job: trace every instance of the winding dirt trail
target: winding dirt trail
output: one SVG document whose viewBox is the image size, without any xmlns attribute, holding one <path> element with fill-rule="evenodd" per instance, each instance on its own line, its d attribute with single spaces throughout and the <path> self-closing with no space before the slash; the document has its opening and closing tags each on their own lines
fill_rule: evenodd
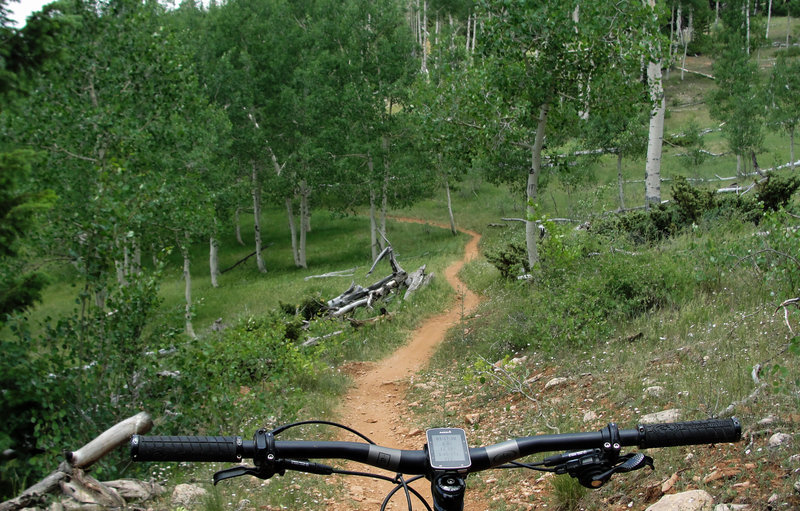
<svg viewBox="0 0 800 511">
<path fill-rule="evenodd" d="M 403 423 L 401 415 L 410 415 L 409 407 L 405 399 L 405 392 L 411 377 L 426 366 L 436 347 L 444 338 L 447 331 L 476 308 L 480 300 L 478 296 L 469 290 L 457 275 L 465 263 L 477 257 L 480 235 L 474 231 L 462 230 L 473 238 L 466 244 L 463 258 L 447 267 L 444 272 L 445 278 L 456 291 L 457 298 L 445 312 L 427 319 L 412 334 L 408 343 L 384 359 L 375 363 L 365 363 L 354 366 L 355 385 L 346 396 L 340 412 L 341 422 L 364 433 L 379 445 L 403 449 L 420 449 L 425 441 L 424 435 L 418 429 Z M 371 479 L 346 477 L 347 493 L 343 502 L 335 503 L 331 508 L 337 511 L 363 510 L 372 511 L 379 509 L 381 502 L 391 487 L 389 483 Z M 484 511 L 488 506 L 473 502 L 478 496 L 467 492 L 466 511 Z M 428 481 L 423 479 L 412 485 L 429 500 L 430 490 Z M 387 509 L 406 510 L 405 499 L 398 494 Z M 399 221 L 421 223 L 443 228 L 447 226 L 410 218 L 394 218 Z M 350 469 L 363 470 L 363 466 L 353 465 Z M 423 509 L 417 500 L 413 507 Z"/>
</svg>

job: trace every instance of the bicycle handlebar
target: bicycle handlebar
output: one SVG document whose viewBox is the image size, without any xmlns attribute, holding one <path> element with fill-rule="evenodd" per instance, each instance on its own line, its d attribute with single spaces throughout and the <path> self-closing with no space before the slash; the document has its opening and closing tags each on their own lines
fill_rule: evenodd
<svg viewBox="0 0 800 511">
<path fill-rule="evenodd" d="M 638 425 L 635 429 L 618 430 L 609 426 L 598 432 L 543 435 L 517 438 L 489 446 L 469 448 L 472 465 L 469 472 L 486 470 L 535 453 L 597 448 L 619 448 L 623 446 L 637 446 L 642 449 L 686 445 L 733 442 L 741 438 L 741 425 L 737 418 L 670 423 Z M 274 440 L 274 454 L 276 458 L 297 459 L 345 459 L 404 474 L 419 475 L 428 473 L 428 458 L 424 450 L 402 450 L 365 443 L 333 441 L 286 441 Z M 240 462 L 244 458 L 252 459 L 258 455 L 259 448 L 254 440 L 244 440 L 238 436 L 147 436 L 133 435 L 131 442 L 131 456 L 136 461 L 169 461 Z"/>
</svg>

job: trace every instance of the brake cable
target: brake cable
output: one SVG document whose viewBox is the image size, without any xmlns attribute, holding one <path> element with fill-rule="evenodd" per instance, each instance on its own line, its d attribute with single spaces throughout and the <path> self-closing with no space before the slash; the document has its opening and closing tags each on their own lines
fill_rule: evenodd
<svg viewBox="0 0 800 511">
<path fill-rule="evenodd" d="M 281 459 L 275 457 L 275 436 L 291 428 L 311 424 L 333 426 L 347 431 L 359 437 L 372 445 L 377 445 L 371 439 L 354 429 L 335 422 L 319 420 L 309 420 L 287 424 L 269 431 L 260 428 L 255 434 L 254 439 L 256 454 L 253 459 L 255 467 L 240 466 L 221 470 L 215 473 L 213 477 L 214 486 L 223 480 L 246 475 L 253 476 L 264 480 L 269 479 L 275 475 L 284 475 L 286 470 L 290 470 L 321 475 L 338 474 L 372 478 L 392 482 L 395 486 L 385 500 L 381 509 L 385 509 L 390 497 L 402 488 L 405 494 L 409 510 L 412 510 L 411 494 L 415 495 L 425 506 L 427 510 L 432 511 L 429 505 L 418 491 L 407 485 L 423 476 L 417 476 L 406 482 L 402 473 L 397 473 L 394 478 L 381 474 L 337 469 L 329 465 L 303 460 Z"/>
</svg>

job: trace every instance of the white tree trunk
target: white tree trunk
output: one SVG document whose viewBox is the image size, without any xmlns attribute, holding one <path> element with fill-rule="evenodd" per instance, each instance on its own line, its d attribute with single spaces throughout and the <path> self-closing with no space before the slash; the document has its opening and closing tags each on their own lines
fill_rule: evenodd
<svg viewBox="0 0 800 511">
<path fill-rule="evenodd" d="M 300 189 L 300 224 L 300 233 L 298 257 L 299 267 L 307 268 L 306 257 L 306 251 L 307 233 L 310 232 L 310 212 L 308 199 L 309 199 L 310 190 L 305 182 L 301 182 Z"/>
<path fill-rule="evenodd" d="M 670 8 L 671 17 L 670 24 L 669 46 L 668 57 L 668 62 L 671 64 L 666 67 L 666 79 L 669 80 L 670 73 L 673 54 L 674 45 L 675 29 L 675 3 L 673 2 Z"/>
<path fill-rule="evenodd" d="M 293 202 L 291 197 L 287 197 L 285 200 L 288 222 L 290 230 L 292 253 L 295 266 L 300 268 L 300 264 L 297 240 L 297 233 L 293 211 Z"/>
<path fill-rule="evenodd" d="M 766 26 L 765 39 L 769 39 L 769 34 L 771 19 L 772 4 L 772 0 L 768 0 L 768 6 L 767 19 Z"/>
<path fill-rule="evenodd" d="M 693 10 L 690 10 L 688 24 L 688 26 L 683 35 L 683 52 L 681 74 L 681 81 L 683 81 L 684 77 L 688 47 L 688 43 L 693 36 Z"/>
<path fill-rule="evenodd" d="M 137 275 L 141 274 L 141 247 L 139 243 L 133 238 L 132 243 L 134 248 L 133 257 L 132 268 L 133 272 Z"/>
<path fill-rule="evenodd" d="M 450 189 L 449 182 L 447 178 L 445 178 L 445 185 L 447 205 L 448 212 L 450 224 L 451 233 L 456 236 L 457 232 L 452 206 Z"/>
<path fill-rule="evenodd" d="M 385 248 L 385 238 L 387 234 L 386 226 L 388 211 L 388 193 L 390 174 L 389 147 L 389 142 L 388 138 L 384 136 L 382 139 L 384 168 L 384 172 L 381 195 L 381 204 L 380 231 L 381 235 L 379 239 L 379 245 L 381 251 Z"/>
<path fill-rule="evenodd" d="M 376 198 L 374 190 L 370 187 L 370 239 L 372 260 L 374 261 L 377 257 L 378 253 L 377 228 L 376 213 L 375 200 Z"/>
<path fill-rule="evenodd" d="M 465 50 L 468 54 L 470 50 L 470 31 L 471 27 L 472 15 L 470 14 L 467 19 L 466 31 L 466 35 L 465 40 L 466 41 Z"/>
<path fill-rule="evenodd" d="M 376 203 L 376 193 L 372 181 L 374 177 L 374 165 L 370 152 L 367 156 L 368 173 L 370 181 L 370 235 L 372 259 L 374 261 L 379 252 L 379 243 L 377 234 Z"/>
<path fill-rule="evenodd" d="M 622 172 L 622 160 L 623 156 L 620 150 L 617 155 L 617 162 L 618 184 L 619 200 L 620 206 L 620 210 L 625 210 L 624 195 L 624 184 Z"/>
<path fill-rule="evenodd" d="M 245 245 L 245 244 L 242 238 L 240 222 L 240 216 L 241 208 L 236 207 L 234 214 L 235 230 L 235 235 L 237 242 L 241 245 Z"/>
<path fill-rule="evenodd" d="M 210 247 L 209 252 L 209 256 L 210 278 L 212 287 L 216 288 L 219 287 L 218 280 L 218 276 L 220 275 L 219 264 L 219 258 L 218 254 L 219 250 L 219 244 L 217 239 L 211 235 L 209 243 Z"/>
<path fill-rule="evenodd" d="M 549 109 L 549 104 L 545 103 L 540 107 L 539 116 L 537 120 L 537 128 L 533 145 L 531 148 L 531 166 L 527 180 L 526 193 L 526 244 L 529 267 L 532 269 L 538 264 L 539 260 L 537 243 L 539 236 L 539 230 L 535 220 L 530 220 L 536 216 L 535 206 L 538 196 L 538 182 L 541 171 L 541 166 L 542 152 L 546 126 Z"/>
<path fill-rule="evenodd" d="M 261 208 L 261 191 L 257 168 L 254 162 L 252 164 L 252 191 L 254 210 L 254 223 L 255 245 L 257 264 L 259 272 L 266 273 L 266 268 L 262 253 L 262 244 L 260 220 Z"/>
<path fill-rule="evenodd" d="M 746 45 L 747 43 L 746 51 L 749 56 L 750 52 L 750 1 L 748 0 L 745 3 L 745 8 L 746 30 Z"/>
<path fill-rule="evenodd" d="M 656 105 L 651 112 L 649 127 L 647 158 L 645 173 L 645 205 L 648 209 L 653 204 L 660 204 L 661 200 L 660 191 L 660 169 L 662 150 L 665 107 L 665 101 L 660 62 L 649 62 L 648 67 L 648 81 L 652 101 Z"/>
<path fill-rule="evenodd" d="M 190 238 L 188 232 L 185 235 L 185 243 L 182 244 L 182 253 L 184 262 L 183 267 L 183 275 L 185 283 L 185 326 L 186 334 L 192 338 L 196 338 L 196 335 L 193 329 L 192 318 L 192 289 L 190 267 L 189 244 Z"/>
<path fill-rule="evenodd" d="M 427 0 L 423 0 L 423 7 L 422 11 L 423 15 L 421 27 L 422 53 L 421 71 L 427 74 L 428 70 L 427 66 L 428 46 L 427 19 Z"/>
</svg>

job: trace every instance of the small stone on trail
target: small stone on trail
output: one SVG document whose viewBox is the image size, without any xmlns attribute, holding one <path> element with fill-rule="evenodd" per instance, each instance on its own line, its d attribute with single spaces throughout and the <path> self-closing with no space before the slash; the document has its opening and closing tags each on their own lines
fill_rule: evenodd
<svg viewBox="0 0 800 511">
<path fill-rule="evenodd" d="M 199 504 L 201 499 L 207 495 L 207 490 L 199 486 L 190 484 L 178 484 L 174 489 L 171 498 L 172 505 L 180 506 L 188 508 L 192 508 Z"/>
<path fill-rule="evenodd" d="M 703 490 L 694 490 L 665 496 L 653 505 L 647 507 L 645 511 L 711 511 L 713 503 L 713 498 L 710 494 Z"/>
<path fill-rule="evenodd" d="M 598 417 L 597 413 L 593 411 L 587 411 L 583 416 L 583 421 L 586 422 L 590 422 L 597 419 Z"/>
<path fill-rule="evenodd" d="M 789 445 L 792 440 L 792 436 L 788 434 L 782 433 L 776 433 L 769 438 L 768 444 L 770 448 L 777 448 Z"/>
<path fill-rule="evenodd" d="M 554 387 L 560 386 L 568 382 L 568 378 L 564 377 L 555 377 L 548 381 L 545 385 L 544 390 L 547 390 Z"/>
<path fill-rule="evenodd" d="M 645 389 L 644 393 L 645 397 L 661 397 L 664 392 L 664 388 L 661 386 L 650 386 Z"/>
</svg>

